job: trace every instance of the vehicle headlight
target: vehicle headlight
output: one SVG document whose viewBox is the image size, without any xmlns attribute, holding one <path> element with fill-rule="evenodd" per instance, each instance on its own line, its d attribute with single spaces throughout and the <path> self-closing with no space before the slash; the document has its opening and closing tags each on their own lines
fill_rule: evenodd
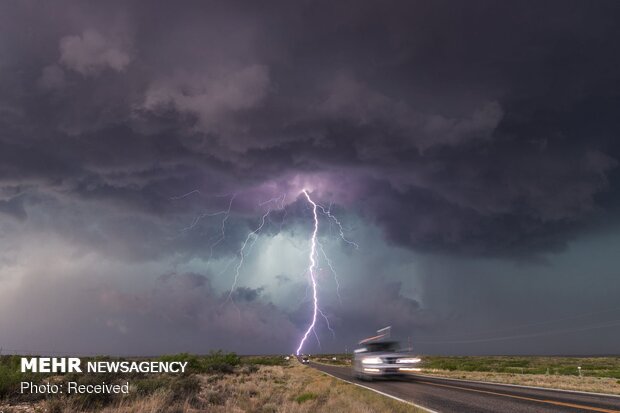
<svg viewBox="0 0 620 413">
<path fill-rule="evenodd" d="M 421 362 L 421 359 L 419 358 L 401 358 L 397 360 L 397 363 L 417 363 Z"/>
<path fill-rule="evenodd" d="M 382 359 L 377 357 L 369 357 L 362 359 L 362 363 L 365 364 L 380 364 L 382 363 Z"/>
</svg>

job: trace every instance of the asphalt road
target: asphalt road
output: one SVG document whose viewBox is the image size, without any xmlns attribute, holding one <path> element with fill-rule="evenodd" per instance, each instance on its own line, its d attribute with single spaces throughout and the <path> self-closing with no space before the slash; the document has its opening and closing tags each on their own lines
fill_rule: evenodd
<svg viewBox="0 0 620 413">
<path fill-rule="evenodd" d="M 361 381 L 353 377 L 351 368 L 325 365 L 311 362 L 310 366 L 339 378 L 368 387 L 437 412 L 447 413 L 490 412 L 514 413 L 589 412 L 620 413 L 620 397 L 537 389 L 445 379 L 416 376 L 405 379 L 393 381 L 376 380 L 371 382 Z"/>
</svg>

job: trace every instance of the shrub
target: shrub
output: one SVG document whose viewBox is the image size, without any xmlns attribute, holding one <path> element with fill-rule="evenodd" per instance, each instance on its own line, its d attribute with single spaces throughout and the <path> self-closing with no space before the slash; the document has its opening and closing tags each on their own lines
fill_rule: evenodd
<svg viewBox="0 0 620 413">
<path fill-rule="evenodd" d="M 260 411 L 262 413 L 276 413 L 278 409 L 278 406 L 274 403 L 265 403 L 262 407 Z"/>
<path fill-rule="evenodd" d="M 295 401 L 300 404 L 310 400 L 313 400 L 317 398 L 318 397 L 315 393 L 309 392 L 305 392 L 307 393 L 304 393 L 295 398 Z"/>
<path fill-rule="evenodd" d="M 188 400 L 193 401 L 196 395 L 197 395 L 201 388 L 199 380 L 194 376 L 179 376 L 175 377 L 170 381 L 169 388 L 173 396 L 173 400 L 178 401 Z"/>
<path fill-rule="evenodd" d="M 58 399 L 48 399 L 46 402 L 46 408 L 45 412 L 48 413 L 63 413 L 64 409 L 64 405 L 62 401 Z"/>
<path fill-rule="evenodd" d="M 241 363 L 241 358 L 235 353 L 225 353 L 220 350 L 208 353 L 210 354 L 204 356 L 200 356 L 187 353 L 181 353 L 173 355 L 165 355 L 158 358 L 159 361 L 168 362 L 174 361 L 187 362 L 187 366 L 186 373 L 232 373 L 235 367 Z"/>
<path fill-rule="evenodd" d="M 167 362 L 177 361 L 180 362 L 187 362 L 186 372 L 190 371 L 197 373 L 202 372 L 202 364 L 199 356 L 186 353 L 178 353 L 180 354 L 168 355 L 159 356 L 158 361 Z"/>
<path fill-rule="evenodd" d="M 141 396 L 146 396 L 154 393 L 158 390 L 165 387 L 169 384 L 169 380 L 165 378 L 155 378 L 139 380 L 135 381 L 132 383 L 135 387 L 135 391 L 136 395 Z"/>
<path fill-rule="evenodd" d="M 280 366 L 289 364 L 287 360 L 282 357 L 278 356 L 262 356 L 258 357 L 248 357 L 243 359 L 244 363 L 247 364 L 265 365 L 272 366 Z"/>
<path fill-rule="evenodd" d="M 12 369 L 10 365 L 0 364 L 0 398 L 7 396 L 17 391 L 19 383 L 21 382 L 21 374 L 18 370 Z"/>
<path fill-rule="evenodd" d="M 226 395 L 221 391 L 207 391 L 205 395 L 205 399 L 208 404 L 211 405 L 225 405 L 226 401 Z"/>
<path fill-rule="evenodd" d="M 49 377 L 49 374 L 33 373 L 28 372 L 22 374 L 20 364 L 21 357 L 19 356 L 0 356 L 0 398 L 16 396 L 21 400 L 27 399 L 30 400 L 35 400 L 44 398 L 44 395 L 33 394 L 25 395 L 19 394 L 20 383 L 27 381 L 38 383 L 43 379 Z"/>
<path fill-rule="evenodd" d="M 248 375 L 256 372 L 260 369 L 259 368 L 257 365 L 251 364 L 250 365 L 246 365 L 241 371 L 241 373 L 245 374 L 249 374 Z"/>
<path fill-rule="evenodd" d="M 114 399 L 114 394 L 104 392 L 100 393 L 96 393 L 79 393 L 71 395 L 72 404 L 79 410 L 91 410 L 109 405 Z M 82 375 L 75 381 L 80 385 L 100 385 L 104 380 L 107 384 L 111 384 L 115 381 L 109 379 L 113 378 L 107 372 L 102 374 Z"/>
<path fill-rule="evenodd" d="M 241 358 L 235 353 L 225 353 L 220 350 L 209 354 L 202 359 L 202 371 L 209 373 L 232 373 L 235 367 L 241 363 Z"/>
</svg>

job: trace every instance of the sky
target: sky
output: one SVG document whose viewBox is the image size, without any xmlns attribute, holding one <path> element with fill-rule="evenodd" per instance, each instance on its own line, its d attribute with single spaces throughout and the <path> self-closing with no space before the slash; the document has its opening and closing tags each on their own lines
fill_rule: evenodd
<svg viewBox="0 0 620 413">
<path fill-rule="evenodd" d="M 359 340 L 390 324 L 394 336 L 423 354 L 617 354 L 620 340 L 620 167 L 620 4 L 616 1 L 226 1 L 42 2 L 26 1 L 0 3 L 0 349 L 16 353 L 147 355 L 222 350 L 248 354 L 293 352 L 312 319 L 311 275 L 315 275 L 320 311 L 316 325 L 302 349 L 306 353 L 351 351 Z M 315 269 L 309 273 L 314 211 L 303 190 L 319 205 Z"/>
</svg>

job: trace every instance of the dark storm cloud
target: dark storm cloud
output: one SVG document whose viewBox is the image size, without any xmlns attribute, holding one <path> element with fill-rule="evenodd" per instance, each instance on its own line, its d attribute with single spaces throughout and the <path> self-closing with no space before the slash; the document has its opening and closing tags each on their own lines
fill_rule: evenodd
<svg viewBox="0 0 620 413">
<path fill-rule="evenodd" d="M 600 207 L 596 198 L 610 189 L 609 178 L 620 156 L 615 140 L 620 129 L 610 104 L 617 102 L 620 62 L 615 21 L 620 13 L 615 2 L 528 2 L 509 5 L 484 1 L 465 4 L 442 2 L 269 3 L 260 7 L 240 2 L 157 4 L 144 2 L 92 4 L 73 2 L 40 5 L 24 2 L 3 5 L 3 22 L 0 115 L 3 132 L 0 142 L 0 187 L 49 192 L 68 199 L 97 200 L 165 218 L 174 211 L 190 212 L 186 202 L 170 203 L 170 198 L 198 188 L 203 194 L 229 194 L 263 188 L 235 205 L 232 212 L 249 216 L 252 206 L 286 188 L 295 176 L 323 174 L 324 190 L 383 226 L 389 240 L 415 249 L 453 251 L 477 255 L 529 255 L 560 249 L 579 229 L 584 229 Z M 2 210 L 24 220 L 28 205 L 4 200 Z M 222 200 L 213 198 L 205 204 L 221 209 Z"/>
<path fill-rule="evenodd" d="M 231 306 L 228 293 L 218 294 L 211 286 L 209 277 L 200 274 L 186 273 L 160 277 L 159 284 L 143 293 L 131 294 L 114 289 L 103 289 L 99 291 L 99 300 L 110 320 L 121 320 L 126 334 L 132 333 L 139 340 L 142 333 L 153 334 L 152 324 L 162 324 L 177 331 L 184 339 L 203 335 L 212 345 L 227 346 L 236 342 L 237 349 L 249 353 L 257 345 L 263 347 L 265 343 L 275 339 L 280 351 L 284 351 L 285 346 L 295 335 L 295 328 L 285 316 L 271 303 L 258 300 L 262 290 L 241 287 L 235 293 L 236 302 Z M 204 344 L 198 342 L 190 345 L 195 351 L 199 351 Z M 108 323 L 113 330 L 117 325 Z M 164 337 L 160 342 L 166 342 Z"/>
<path fill-rule="evenodd" d="M 236 302 L 240 301 L 245 302 L 251 302 L 257 300 L 260 296 L 261 292 L 265 289 L 261 288 L 255 289 L 244 287 L 239 287 L 232 293 L 231 298 Z"/>
<path fill-rule="evenodd" d="M 377 292 L 370 298 L 363 298 L 354 293 L 345 295 L 350 298 L 345 300 L 340 307 L 329 308 L 335 316 L 331 323 L 338 327 L 338 331 L 346 331 L 349 335 L 349 341 L 357 341 L 366 334 L 373 333 L 373 329 L 368 326 L 384 326 L 391 325 L 396 333 L 402 336 L 405 332 L 416 331 L 423 331 L 437 321 L 435 317 L 426 311 L 417 300 L 408 297 L 403 294 L 401 282 L 385 282 L 377 280 L 365 282 L 365 287 Z"/>
<path fill-rule="evenodd" d="M 10 305 L 11 311 L 3 311 L 0 318 L 3 333 L 12 332 L 11 337 L 3 337 L 4 347 L 24 352 L 38 352 L 42 353 L 58 351 L 69 354 L 92 354 L 97 353 L 133 355 L 158 354 L 169 352 L 189 351 L 199 353 L 218 348 L 250 354 L 258 352 L 287 352 L 297 333 L 296 328 L 282 312 L 273 305 L 263 300 L 240 300 L 232 305 L 227 294 L 215 291 L 207 275 L 194 273 L 176 273 L 149 280 L 142 278 L 141 289 L 132 291 L 117 282 L 111 285 L 109 273 L 104 284 L 78 276 L 64 288 L 58 288 L 57 277 L 65 275 L 70 268 L 64 267 L 59 274 L 53 268 L 46 271 L 39 269 L 32 276 L 26 275 L 19 281 L 27 284 L 28 298 L 8 297 L 2 303 Z M 133 274 L 134 278 L 140 279 L 142 274 Z M 71 266 L 80 260 L 73 258 Z M 27 335 L 33 339 L 24 340 Z"/>
<path fill-rule="evenodd" d="M 219 346 L 249 352 L 287 351 L 307 326 L 310 300 L 302 300 L 311 209 L 300 191 L 304 188 L 340 218 L 361 249 L 331 241 L 334 228 L 324 216 L 319 234 L 341 276 L 342 298 L 335 298 L 333 274 L 321 270 L 321 304 L 339 334 L 332 345 L 349 344 L 388 323 L 400 334 L 438 335 L 454 329 L 458 332 L 527 323 L 538 314 L 568 315 L 576 303 L 603 307 L 612 302 L 615 281 L 614 238 L 592 241 L 604 225 L 617 222 L 620 203 L 620 94 L 620 7 L 616 1 L 497 2 L 493 1 L 283 2 L 38 2 L 26 1 L 0 4 L 0 281 L 1 329 L 15 347 L 27 342 L 121 352 L 201 351 Z M 228 292 L 244 240 L 251 243 L 236 291 Z M 249 236 L 268 209 L 273 209 L 258 240 Z M 584 339 L 563 349 L 584 352 L 592 348 Z M 513 263 L 544 259 L 547 265 L 514 268 Z M 612 331 L 596 350 L 607 351 L 615 342 Z M 488 345 L 485 352 L 518 349 Z"/>
</svg>

